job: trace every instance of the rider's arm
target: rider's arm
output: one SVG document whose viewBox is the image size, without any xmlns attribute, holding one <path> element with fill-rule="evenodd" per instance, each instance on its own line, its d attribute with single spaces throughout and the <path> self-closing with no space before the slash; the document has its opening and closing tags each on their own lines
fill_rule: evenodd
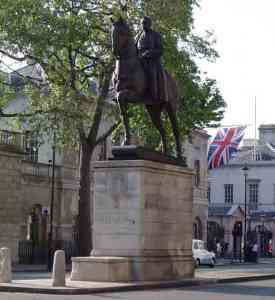
<svg viewBox="0 0 275 300">
<path fill-rule="evenodd" d="M 154 48 L 155 49 L 151 50 L 153 52 L 151 52 L 153 57 L 157 58 L 162 56 L 163 54 L 164 49 L 163 48 L 163 43 L 161 35 L 159 33 L 155 33 Z"/>
</svg>

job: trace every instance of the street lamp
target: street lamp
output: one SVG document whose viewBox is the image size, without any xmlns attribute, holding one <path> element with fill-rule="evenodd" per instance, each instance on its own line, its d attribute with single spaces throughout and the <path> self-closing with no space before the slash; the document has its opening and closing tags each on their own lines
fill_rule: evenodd
<svg viewBox="0 0 275 300">
<path fill-rule="evenodd" d="M 260 216 L 260 219 L 262 224 L 260 226 L 261 229 L 260 234 L 261 239 L 260 242 L 261 252 L 262 256 L 264 256 L 265 250 L 265 226 L 264 222 L 265 218 L 265 214 L 264 211 L 263 211 Z"/>
<path fill-rule="evenodd" d="M 246 260 L 246 256 L 247 238 L 247 178 L 249 169 L 246 163 L 242 169 L 244 175 L 245 183 L 245 196 L 244 201 L 245 199 L 244 206 L 244 240 L 243 238 L 244 244 L 244 261 Z"/>
<path fill-rule="evenodd" d="M 127 12 L 127 2 L 129 1 L 125 0 L 120 0 L 120 4 L 121 8 L 122 11 Z"/>
<path fill-rule="evenodd" d="M 52 266 L 53 246 L 53 220 L 54 202 L 55 182 L 55 159 L 56 149 L 55 144 L 56 140 L 55 133 L 54 136 L 52 150 L 52 162 L 51 160 L 52 165 L 51 192 L 50 211 L 50 227 L 48 243 L 48 270 L 50 271 L 52 270 Z"/>
</svg>

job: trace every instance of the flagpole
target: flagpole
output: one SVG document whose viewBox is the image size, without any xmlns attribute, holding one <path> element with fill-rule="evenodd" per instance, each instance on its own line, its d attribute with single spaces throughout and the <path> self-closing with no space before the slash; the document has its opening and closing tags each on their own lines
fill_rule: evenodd
<svg viewBox="0 0 275 300">
<path fill-rule="evenodd" d="M 253 160 L 256 160 L 256 141 L 257 129 L 257 125 L 256 121 L 257 123 L 256 112 L 257 107 L 256 104 L 256 97 L 255 95 L 254 111 L 254 155 Z"/>
<path fill-rule="evenodd" d="M 217 127 L 206 127 L 204 128 L 205 130 L 210 129 L 225 128 L 233 127 L 234 128 L 239 127 L 243 127 L 254 126 L 254 124 L 249 124 L 245 123 L 247 124 L 241 123 L 243 124 L 232 124 L 220 125 Z"/>
</svg>

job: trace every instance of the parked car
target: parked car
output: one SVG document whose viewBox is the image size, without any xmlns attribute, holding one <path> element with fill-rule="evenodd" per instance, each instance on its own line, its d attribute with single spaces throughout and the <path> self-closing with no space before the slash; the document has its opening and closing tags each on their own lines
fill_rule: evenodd
<svg viewBox="0 0 275 300">
<path fill-rule="evenodd" d="M 216 259 L 215 254 L 214 252 L 209 252 L 209 251 L 205 249 L 205 245 L 204 241 L 195 239 L 193 239 L 192 242 L 192 248 L 193 258 L 196 266 L 203 265 L 207 265 L 214 268 Z"/>
</svg>

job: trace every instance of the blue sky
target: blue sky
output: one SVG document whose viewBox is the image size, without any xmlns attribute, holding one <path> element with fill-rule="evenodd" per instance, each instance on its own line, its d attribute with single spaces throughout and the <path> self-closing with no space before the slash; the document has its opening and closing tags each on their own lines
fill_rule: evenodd
<svg viewBox="0 0 275 300">
<path fill-rule="evenodd" d="M 201 8 L 196 11 L 195 18 L 195 27 L 197 32 L 202 33 L 207 29 L 214 30 L 217 41 L 215 48 L 219 53 L 220 57 L 215 64 L 201 63 L 200 65 L 202 70 L 207 72 L 210 77 L 216 78 L 220 89 L 228 106 L 222 124 L 249 124 L 244 138 L 250 138 L 254 136 L 255 98 L 257 99 L 256 125 L 275 123 L 275 93 L 274 89 L 275 83 L 275 0 L 264 0 L 260 1 L 252 0 L 200 0 Z"/>
</svg>

